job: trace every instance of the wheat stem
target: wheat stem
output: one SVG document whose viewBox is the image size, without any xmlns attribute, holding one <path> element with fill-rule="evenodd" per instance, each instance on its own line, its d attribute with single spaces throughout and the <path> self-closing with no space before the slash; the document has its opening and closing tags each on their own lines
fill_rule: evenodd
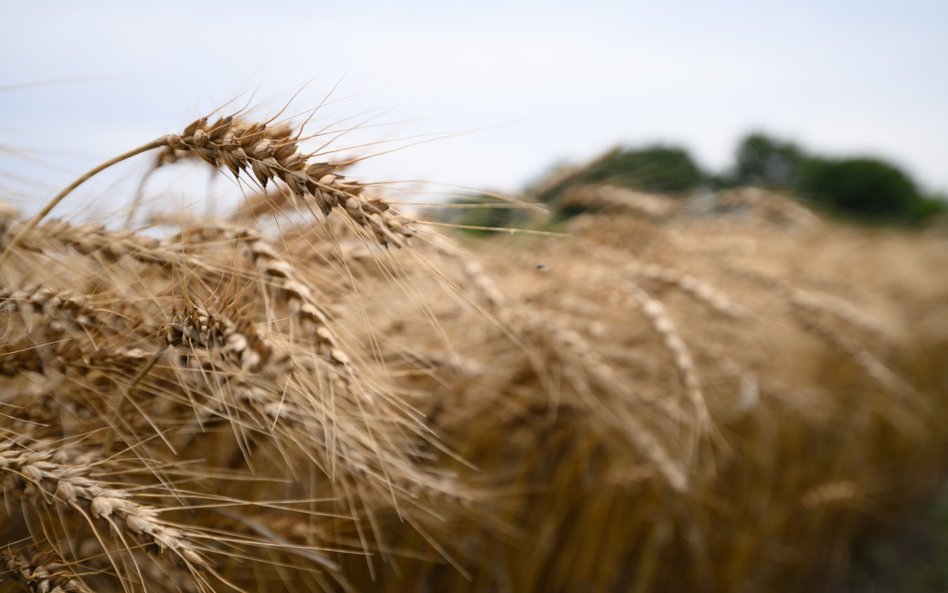
<svg viewBox="0 0 948 593">
<path fill-rule="evenodd" d="M 170 136 L 162 136 L 162 137 L 117 156 L 102 163 L 79 177 L 48 202 L 37 214 L 24 225 L 0 254 L 0 263 L 4 262 L 12 251 L 21 241 L 30 232 L 66 197 L 74 190 L 82 184 L 105 169 L 144 152 L 157 148 L 168 145 Z"/>
</svg>

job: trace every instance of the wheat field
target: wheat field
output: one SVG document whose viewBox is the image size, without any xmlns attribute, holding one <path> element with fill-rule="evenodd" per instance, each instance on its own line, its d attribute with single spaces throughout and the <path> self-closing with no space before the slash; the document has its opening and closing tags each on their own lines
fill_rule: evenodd
<svg viewBox="0 0 948 593">
<path fill-rule="evenodd" d="M 240 114 L 201 120 L 99 166 L 27 218 L 5 204 L 0 212 L 0 489 L 0 591 L 74 592 L 348 591 L 701 591 L 718 592 L 819 590 L 846 571 L 855 543 L 920 505 L 944 479 L 948 446 L 948 275 L 948 234 L 847 227 L 783 197 L 752 189 L 734 190 L 706 206 L 604 186 L 578 188 L 553 207 L 585 213 L 516 233 L 476 239 L 433 224 L 438 211 L 404 212 L 382 190 L 344 176 L 344 165 L 307 152 L 304 132 L 275 119 L 253 121 Z M 214 219 L 165 210 L 110 226 L 58 220 L 54 210 L 89 176 L 142 152 L 158 166 L 200 159 L 246 189 L 238 209 Z"/>
</svg>

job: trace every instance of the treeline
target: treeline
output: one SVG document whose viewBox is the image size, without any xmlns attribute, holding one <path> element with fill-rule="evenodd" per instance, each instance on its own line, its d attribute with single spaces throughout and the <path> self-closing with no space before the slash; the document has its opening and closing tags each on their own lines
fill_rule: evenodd
<svg viewBox="0 0 948 593">
<path fill-rule="evenodd" d="M 945 211 L 948 204 L 944 197 L 927 193 L 901 168 L 882 159 L 869 157 L 839 158 L 809 152 L 796 144 L 755 132 L 743 138 L 736 149 L 732 164 L 725 170 L 717 173 L 704 171 L 683 147 L 656 145 L 639 148 L 620 148 L 607 153 L 589 165 L 565 175 L 553 175 L 532 186 L 529 192 L 542 202 L 553 203 L 568 188 L 582 184 L 605 183 L 652 192 L 685 195 L 702 188 L 714 190 L 740 186 L 755 186 L 783 191 L 824 207 L 829 211 L 849 217 L 869 221 L 916 224 L 935 214 Z"/>
</svg>

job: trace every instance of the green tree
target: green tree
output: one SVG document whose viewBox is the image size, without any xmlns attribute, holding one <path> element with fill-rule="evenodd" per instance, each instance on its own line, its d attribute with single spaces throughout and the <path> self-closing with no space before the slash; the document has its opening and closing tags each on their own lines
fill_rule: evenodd
<svg viewBox="0 0 948 593">
<path fill-rule="evenodd" d="M 925 215 L 932 206 L 921 196 L 915 183 L 905 172 L 890 163 L 874 158 L 832 159 L 810 156 L 801 166 L 798 191 L 806 197 L 823 202 L 840 211 L 867 218 L 881 220 L 914 221 L 920 215 Z"/>
<path fill-rule="evenodd" d="M 948 196 L 942 195 L 929 195 L 922 197 L 914 204 L 910 214 L 911 219 L 915 221 L 920 221 L 939 214 L 945 213 L 948 209 Z"/>
<path fill-rule="evenodd" d="M 711 177 L 709 183 L 715 187 L 751 185 L 784 189 L 823 204 L 838 212 L 865 219 L 896 222 L 917 222 L 945 210 L 946 202 L 936 196 L 924 196 L 910 176 L 900 168 L 884 160 L 873 158 L 829 158 L 808 153 L 794 143 L 761 133 L 751 133 L 742 139 L 736 150 L 733 165 L 727 174 Z"/>
<path fill-rule="evenodd" d="M 796 183 L 800 165 L 805 158 L 801 149 L 791 142 L 782 141 L 760 133 L 753 133 L 746 136 L 739 144 L 736 152 L 732 184 L 737 185 L 751 185 L 768 187 L 791 188 Z"/>
<path fill-rule="evenodd" d="M 617 153 L 586 173 L 582 178 L 583 183 L 605 183 L 663 193 L 676 193 L 689 191 L 699 185 L 703 179 L 702 172 L 687 151 L 680 147 L 656 145 L 638 149 L 624 150 Z"/>
<path fill-rule="evenodd" d="M 687 151 L 681 147 L 660 145 L 652 145 L 636 149 L 620 148 L 609 151 L 582 168 L 568 173 L 550 183 L 542 181 L 535 185 L 539 189 L 537 197 L 540 201 L 549 202 L 555 201 L 567 188 L 579 185 L 602 183 L 660 193 L 685 193 L 705 182 L 706 177 Z"/>
</svg>

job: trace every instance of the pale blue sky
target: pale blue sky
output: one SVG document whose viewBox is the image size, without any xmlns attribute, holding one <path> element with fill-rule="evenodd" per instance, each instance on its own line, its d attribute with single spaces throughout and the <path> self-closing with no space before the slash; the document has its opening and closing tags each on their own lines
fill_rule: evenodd
<svg viewBox="0 0 948 593">
<path fill-rule="evenodd" d="M 3 2 L 0 6 L 0 86 L 69 79 L 81 81 L 0 91 L 0 146 L 39 150 L 60 168 L 40 169 L 0 154 L 0 170 L 42 177 L 42 185 L 17 187 L 40 196 L 102 159 L 172 130 L 238 94 L 254 91 L 263 108 L 280 103 L 309 82 L 297 105 L 299 112 L 314 105 L 339 80 L 338 101 L 320 114 L 320 123 L 376 109 L 378 122 L 392 125 L 364 130 L 347 142 L 472 131 L 368 161 L 357 171 L 366 180 L 427 178 L 433 181 L 514 191 L 557 160 L 587 158 L 615 143 L 677 142 L 689 147 L 704 166 L 716 169 L 728 162 L 736 140 L 749 129 L 765 129 L 831 153 L 881 154 L 905 166 L 930 189 L 948 188 L 948 2 L 750 2 L 727 0 L 716 2 L 329 2 L 159 2 Z"/>
</svg>

